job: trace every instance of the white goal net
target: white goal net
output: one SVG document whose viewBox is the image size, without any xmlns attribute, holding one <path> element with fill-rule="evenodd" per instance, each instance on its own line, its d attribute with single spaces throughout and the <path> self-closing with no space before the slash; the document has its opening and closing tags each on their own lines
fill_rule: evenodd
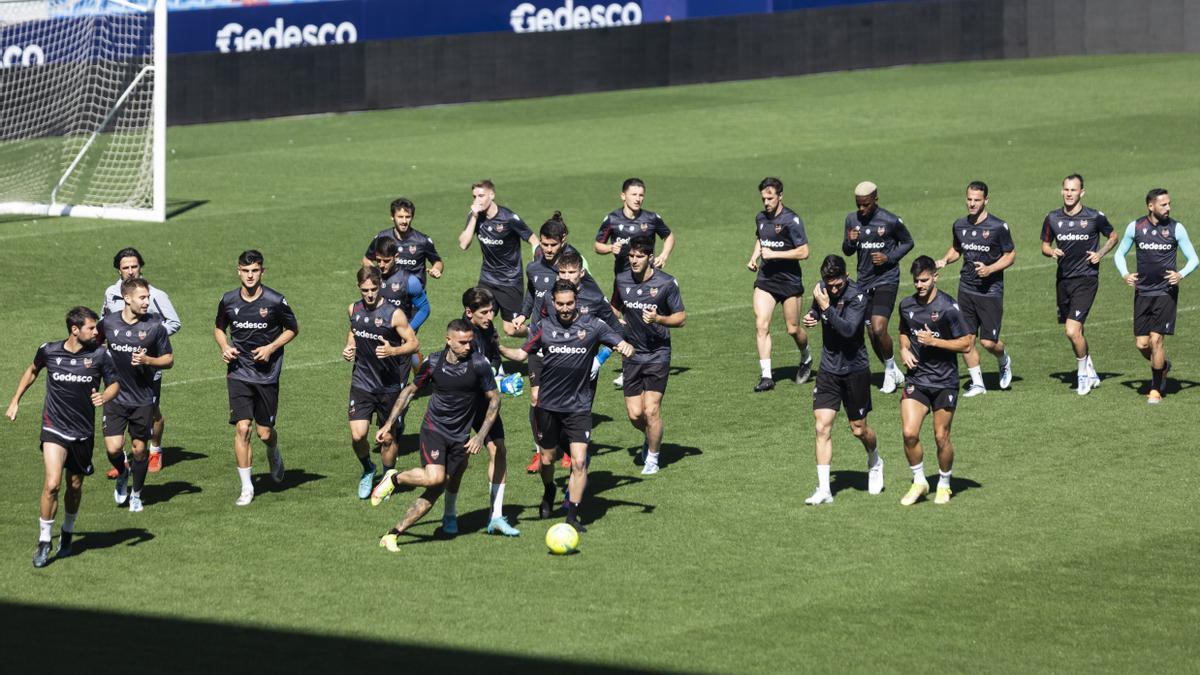
<svg viewBox="0 0 1200 675">
<path fill-rule="evenodd" d="M 162 221 L 165 215 L 166 0 L 0 0 L 0 214 L 56 215 Z"/>
</svg>

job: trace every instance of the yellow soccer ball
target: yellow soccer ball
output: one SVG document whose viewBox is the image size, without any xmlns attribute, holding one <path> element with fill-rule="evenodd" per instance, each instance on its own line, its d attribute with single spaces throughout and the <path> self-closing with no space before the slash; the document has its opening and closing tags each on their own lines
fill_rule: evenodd
<svg viewBox="0 0 1200 675">
<path fill-rule="evenodd" d="M 559 523 L 549 528 L 546 534 L 545 541 L 547 547 L 552 554 L 559 555 L 565 555 L 577 550 L 579 543 L 579 533 L 575 528 L 566 523 Z"/>
</svg>

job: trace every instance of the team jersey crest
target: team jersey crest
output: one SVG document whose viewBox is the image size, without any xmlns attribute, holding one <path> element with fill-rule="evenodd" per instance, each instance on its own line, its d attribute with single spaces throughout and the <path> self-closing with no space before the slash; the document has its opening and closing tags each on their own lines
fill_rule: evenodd
<svg viewBox="0 0 1200 675">
<path fill-rule="evenodd" d="M 1161 230 L 1161 234 L 1163 238 L 1169 237 L 1170 232 L 1168 228 L 1164 228 Z"/>
<path fill-rule="evenodd" d="M 84 358 L 83 363 L 85 368 L 90 368 L 92 364 L 92 359 L 90 358 Z"/>
<path fill-rule="evenodd" d="M 885 227 L 883 226 L 878 226 L 877 229 L 877 234 L 882 237 L 885 233 Z"/>
<path fill-rule="evenodd" d="M 268 316 L 269 312 L 267 308 L 264 307 L 259 309 L 259 313 L 260 317 L 266 318 Z"/>
<path fill-rule="evenodd" d="M 988 239 L 990 236 L 990 232 L 985 230 L 984 232 L 983 230 L 982 235 L 981 235 L 983 239 Z"/>
<path fill-rule="evenodd" d="M 587 331 L 584 329 L 579 329 L 576 334 L 577 338 L 581 341 L 585 340 L 587 336 Z"/>
<path fill-rule="evenodd" d="M 409 245 L 408 248 L 410 254 L 416 254 L 417 250 L 417 246 L 415 245 Z"/>
<path fill-rule="evenodd" d="M 145 340 L 147 336 L 147 331 L 143 330 L 139 330 L 138 335 L 138 339 L 141 340 Z"/>
<path fill-rule="evenodd" d="M 932 311 L 930 315 L 930 319 L 935 322 L 938 321 L 940 314 L 936 311 Z"/>
<path fill-rule="evenodd" d="M 375 317 L 374 319 L 374 323 L 376 327 L 379 327 L 383 325 L 383 321 L 382 317 Z"/>
<path fill-rule="evenodd" d="M 653 287 L 649 289 L 649 290 L 651 297 L 656 297 L 658 293 L 659 289 L 657 287 Z"/>
</svg>

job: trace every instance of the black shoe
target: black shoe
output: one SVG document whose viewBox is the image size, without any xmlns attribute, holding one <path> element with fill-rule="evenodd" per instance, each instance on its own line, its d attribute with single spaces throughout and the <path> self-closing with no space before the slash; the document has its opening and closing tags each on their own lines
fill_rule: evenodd
<svg viewBox="0 0 1200 675">
<path fill-rule="evenodd" d="M 754 392 L 763 392 L 772 390 L 775 386 L 775 383 L 773 379 L 769 377 L 763 377 L 754 388 Z"/>
<path fill-rule="evenodd" d="M 73 532 L 64 532 L 61 533 L 58 551 L 56 553 L 56 557 L 69 557 L 72 553 L 72 542 Z"/>
<path fill-rule="evenodd" d="M 32 560 L 34 568 L 40 568 L 45 567 L 49 562 L 51 550 L 51 542 L 47 541 L 39 541 Z"/>
<path fill-rule="evenodd" d="M 799 364 L 797 371 L 794 378 L 794 382 L 798 385 L 802 384 L 810 379 L 812 372 L 812 366 L 813 362 L 811 358 L 809 358 Z"/>
<path fill-rule="evenodd" d="M 553 514 L 552 511 L 553 511 L 551 503 L 547 501 L 543 500 L 540 505 L 540 517 L 542 520 L 551 518 Z"/>
<path fill-rule="evenodd" d="M 587 528 L 577 521 L 573 520 L 567 520 L 566 523 L 574 528 L 578 533 L 582 534 L 587 532 Z"/>
</svg>

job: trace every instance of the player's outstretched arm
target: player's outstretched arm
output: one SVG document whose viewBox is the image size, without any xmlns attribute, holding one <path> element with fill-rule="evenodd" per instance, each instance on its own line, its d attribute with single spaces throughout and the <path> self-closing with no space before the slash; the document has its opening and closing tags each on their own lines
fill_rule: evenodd
<svg viewBox="0 0 1200 675">
<path fill-rule="evenodd" d="M 32 385 L 36 380 L 39 370 L 36 364 L 30 364 L 22 374 L 17 387 L 6 412 L 6 416 L 12 421 L 15 421 L 19 407 L 19 403 L 24 394 Z"/>
</svg>

